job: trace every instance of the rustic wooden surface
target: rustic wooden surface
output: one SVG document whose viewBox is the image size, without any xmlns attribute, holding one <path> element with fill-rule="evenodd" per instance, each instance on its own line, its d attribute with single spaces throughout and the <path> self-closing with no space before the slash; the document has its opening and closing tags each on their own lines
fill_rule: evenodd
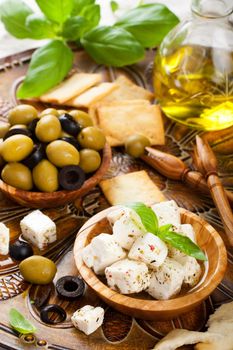
<svg viewBox="0 0 233 350">
<path fill-rule="evenodd" d="M 110 350 L 114 349 L 129 350 L 144 350 L 151 349 L 158 340 L 171 329 L 184 327 L 188 329 L 203 330 L 209 315 L 218 305 L 233 300 L 233 249 L 229 246 L 219 217 L 212 201 L 209 196 L 201 194 L 178 181 L 168 180 L 140 160 L 136 161 L 122 153 L 122 149 L 115 149 L 113 153 L 113 159 L 107 177 L 136 170 L 146 169 L 151 177 L 164 193 L 168 199 L 175 199 L 180 206 L 197 213 L 215 227 L 221 235 L 227 246 L 228 252 L 228 268 L 223 281 L 207 300 L 194 310 L 171 321 L 145 321 L 124 315 L 103 304 L 97 296 L 87 288 L 84 297 L 76 302 L 63 301 L 56 296 L 53 286 L 44 288 L 35 286 L 30 288 L 22 279 L 19 273 L 17 265 L 8 258 L 0 258 L 0 309 L 1 313 L 0 326 L 0 348 L 9 349 L 35 349 L 35 345 L 31 346 L 25 345 L 10 328 L 8 322 L 8 312 L 11 307 L 15 307 L 33 322 L 37 328 L 36 336 L 47 341 L 49 349 L 55 349 Z M 98 212 L 108 207 L 108 203 L 97 186 L 81 199 L 77 199 L 74 203 L 55 209 L 49 209 L 45 211 L 57 223 L 59 240 L 42 253 L 57 262 L 58 272 L 56 279 L 67 274 L 77 274 L 72 254 L 72 248 L 76 233 L 86 220 Z M 13 91 L 14 87 L 26 72 L 31 53 L 30 51 L 0 61 L 0 108 L 1 118 L 5 118 L 9 109 L 16 103 Z M 117 74 L 124 73 L 141 86 L 151 87 L 151 73 L 153 52 L 149 52 L 147 57 L 144 61 L 137 65 L 118 70 L 105 68 L 95 64 L 81 51 L 76 53 L 75 68 L 81 71 L 101 71 L 108 80 L 113 80 Z M 219 172 L 223 185 L 229 190 L 233 191 L 233 128 L 219 132 L 203 133 L 202 136 L 208 140 L 217 155 L 219 166 Z M 166 131 L 166 146 L 161 149 L 168 151 L 185 161 L 187 165 L 191 165 L 191 153 L 195 139 L 198 132 L 176 124 L 166 119 L 165 123 Z M 102 305 L 106 311 L 103 326 L 89 337 L 73 328 L 70 321 L 70 316 L 74 310 L 87 303 L 94 305 Z M 30 209 L 18 206 L 0 194 L 0 221 L 4 222 L 10 227 L 12 242 L 20 235 L 19 226 L 20 219 L 28 213 Z M 66 309 L 68 316 L 66 321 L 56 326 L 47 326 L 40 321 L 37 305 L 47 294 L 47 302 L 60 304 Z M 183 349 L 192 349 L 192 347 L 183 347 Z"/>
</svg>

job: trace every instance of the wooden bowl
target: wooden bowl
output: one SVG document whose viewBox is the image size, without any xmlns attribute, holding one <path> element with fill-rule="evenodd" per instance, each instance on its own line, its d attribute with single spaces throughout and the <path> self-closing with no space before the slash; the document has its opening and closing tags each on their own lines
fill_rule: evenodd
<svg viewBox="0 0 233 350">
<path fill-rule="evenodd" d="M 106 214 L 113 208 L 110 208 L 96 215 L 86 222 L 79 232 L 76 239 L 74 247 L 74 254 L 76 265 L 81 275 L 90 288 L 94 290 L 102 300 L 119 311 L 137 318 L 152 320 L 166 320 L 174 318 L 181 314 L 189 311 L 199 304 L 211 294 L 221 281 L 224 275 L 227 265 L 227 255 L 225 246 L 220 236 L 215 229 L 202 219 L 196 215 L 181 208 L 181 219 L 182 223 L 192 224 L 196 234 L 198 244 L 205 252 L 208 258 L 208 263 L 203 264 L 204 268 L 204 274 L 197 286 L 193 288 L 189 292 L 182 296 L 178 296 L 172 299 L 159 301 L 146 298 L 146 293 L 140 293 L 136 298 L 129 295 L 123 295 L 110 289 L 106 284 L 101 281 L 97 275 L 83 263 L 81 256 L 81 252 L 84 247 L 89 244 L 93 237 L 103 232 L 111 233 L 111 229 L 106 218 Z"/>
<path fill-rule="evenodd" d="M 76 190 L 69 191 L 67 190 L 58 191 L 51 193 L 38 192 L 26 191 L 18 189 L 7 184 L 0 180 L 0 189 L 7 197 L 16 202 L 24 206 L 35 208 L 52 208 L 64 205 L 75 200 L 76 199 L 83 196 L 99 183 L 102 178 L 108 169 L 111 159 L 111 148 L 107 143 L 103 149 L 102 162 L 100 168 L 95 172 L 93 176 L 87 179 L 84 183 L 82 187 Z"/>
</svg>

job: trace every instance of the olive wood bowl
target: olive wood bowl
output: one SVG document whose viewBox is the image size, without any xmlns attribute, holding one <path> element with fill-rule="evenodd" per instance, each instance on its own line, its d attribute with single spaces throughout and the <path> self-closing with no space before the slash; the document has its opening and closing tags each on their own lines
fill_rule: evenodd
<svg viewBox="0 0 233 350">
<path fill-rule="evenodd" d="M 7 197 L 21 205 L 33 208 L 53 208 L 64 205 L 73 201 L 79 197 L 83 196 L 99 183 L 102 178 L 107 171 L 110 164 L 111 158 L 111 147 L 106 143 L 102 153 L 102 162 L 98 170 L 89 178 L 85 181 L 82 187 L 76 190 L 66 190 L 56 191 L 51 193 L 39 192 L 35 192 L 22 190 L 11 186 L 0 180 L 0 189 Z"/>
<path fill-rule="evenodd" d="M 137 318 L 152 320 L 166 320 L 174 318 L 193 309 L 210 295 L 222 280 L 227 266 L 227 255 L 225 246 L 220 236 L 214 228 L 195 214 L 181 208 L 181 222 L 192 224 L 197 237 L 197 243 L 202 249 L 208 257 L 208 263 L 203 263 L 203 275 L 197 286 L 196 286 L 183 295 L 178 296 L 168 300 L 156 300 L 149 298 L 145 292 L 133 295 L 123 295 L 109 288 L 105 283 L 104 278 L 97 276 L 91 269 L 86 266 L 82 260 L 81 253 L 82 249 L 97 235 L 103 232 L 111 233 L 111 228 L 106 218 L 106 214 L 114 209 L 110 208 L 99 213 L 86 222 L 77 235 L 74 247 L 74 258 L 79 272 L 89 287 L 96 292 L 98 296 L 108 304 L 119 311 Z"/>
</svg>

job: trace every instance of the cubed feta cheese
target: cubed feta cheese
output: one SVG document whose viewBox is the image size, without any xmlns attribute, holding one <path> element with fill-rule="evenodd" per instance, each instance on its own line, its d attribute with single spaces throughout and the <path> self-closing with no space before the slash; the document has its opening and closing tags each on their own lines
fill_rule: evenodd
<svg viewBox="0 0 233 350">
<path fill-rule="evenodd" d="M 72 315 L 71 320 L 74 326 L 81 331 L 88 335 L 92 333 L 98 328 L 102 325 L 104 317 L 104 309 L 101 307 L 95 307 L 88 305 L 85 306 L 78 310 Z"/>
<path fill-rule="evenodd" d="M 180 292 L 181 288 L 184 278 L 184 268 L 176 261 L 172 259 L 167 257 L 164 263 L 154 271 L 152 272 L 149 286 L 147 290 L 150 295 L 156 299 L 161 300 L 167 300 L 175 295 Z"/>
<path fill-rule="evenodd" d="M 94 252 L 92 248 L 92 246 L 93 245 L 89 244 L 82 250 L 82 258 L 84 262 L 89 268 L 93 268 L 94 262 Z"/>
<path fill-rule="evenodd" d="M 126 253 L 114 239 L 113 235 L 105 233 L 101 233 L 101 234 L 93 238 L 90 244 L 84 248 L 82 253 L 82 257 L 87 266 L 94 269 L 95 274 L 104 274 L 105 268 L 109 266 L 115 262 L 126 257 Z"/>
<path fill-rule="evenodd" d="M 163 264 L 164 261 L 167 256 L 168 250 L 168 249 L 165 243 L 158 237 L 151 233 L 145 233 L 147 234 L 141 236 L 137 238 L 130 250 L 129 253 L 128 257 L 131 259 L 141 261 L 145 263 L 151 268 L 153 269 Z"/>
<path fill-rule="evenodd" d="M 45 248 L 49 244 L 56 241 L 56 225 L 48 216 L 44 214 L 39 210 L 35 210 L 26 216 L 21 220 L 20 225 L 23 237 L 41 250 Z"/>
<path fill-rule="evenodd" d="M 136 238 L 143 234 L 143 233 L 147 233 L 142 223 L 140 218 L 135 211 L 129 209 L 121 216 L 119 220 L 115 221 L 114 225 L 113 226 L 113 236 L 116 242 L 118 242 L 120 246 L 127 250 L 129 250 L 132 246 Z"/>
<path fill-rule="evenodd" d="M 169 245 L 168 254 L 169 257 L 175 260 L 180 264 L 183 266 L 184 266 L 187 260 L 187 255 L 174 247 L 173 247 Z"/>
<path fill-rule="evenodd" d="M 196 243 L 196 238 L 194 230 L 192 225 L 190 224 L 182 224 L 181 223 L 179 232 L 183 234 L 185 236 L 189 238 L 195 243 Z"/>
<path fill-rule="evenodd" d="M 124 294 L 138 293 L 144 290 L 148 287 L 150 279 L 150 275 L 148 271 L 148 268 L 144 262 L 133 261 L 128 259 L 123 260 L 119 261 L 110 266 L 106 268 L 105 273 L 107 280 L 107 282 L 110 288 Z"/>
<path fill-rule="evenodd" d="M 3 255 L 7 255 L 9 252 L 9 243 L 10 237 L 9 230 L 4 223 L 0 223 L 0 254 Z"/>
<path fill-rule="evenodd" d="M 127 213 L 128 208 L 120 207 L 121 206 L 117 206 L 107 214 L 107 218 L 110 224 L 112 225 L 123 216 L 126 211 Z"/>
<path fill-rule="evenodd" d="M 179 227 L 180 223 L 181 225 L 179 208 L 173 199 L 172 201 L 167 201 L 154 204 L 151 208 L 155 213 L 157 216 L 159 222 L 159 226 L 165 225 L 167 224 L 171 224 L 175 227 L 173 228 Z"/>
<path fill-rule="evenodd" d="M 195 286 L 199 281 L 202 272 L 200 266 L 196 259 L 193 257 L 187 256 L 186 261 L 184 265 L 184 272 L 185 270 L 184 279 L 184 283 L 190 286 L 191 287 Z"/>
</svg>

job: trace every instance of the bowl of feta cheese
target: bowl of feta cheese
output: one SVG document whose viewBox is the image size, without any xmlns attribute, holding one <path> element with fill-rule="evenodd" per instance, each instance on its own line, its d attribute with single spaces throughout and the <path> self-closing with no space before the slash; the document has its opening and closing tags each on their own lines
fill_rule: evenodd
<svg viewBox="0 0 233 350">
<path fill-rule="evenodd" d="M 74 256 L 77 268 L 88 286 L 97 293 L 99 297 L 109 305 L 121 312 L 138 318 L 152 320 L 165 320 L 174 318 L 193 309 L 209 296 L 222 280 L 227 266 L 227 256 L 225 246 L 220 236 L 214 228 L 197 215 L 177 206 L 174 200 L 154 204 L 149 207 L 142 203 L 130 203 L 126 205 L 112 207 L 99 213 L 86 222 L 77 235 L 74 247 Z"/>
</svg>

